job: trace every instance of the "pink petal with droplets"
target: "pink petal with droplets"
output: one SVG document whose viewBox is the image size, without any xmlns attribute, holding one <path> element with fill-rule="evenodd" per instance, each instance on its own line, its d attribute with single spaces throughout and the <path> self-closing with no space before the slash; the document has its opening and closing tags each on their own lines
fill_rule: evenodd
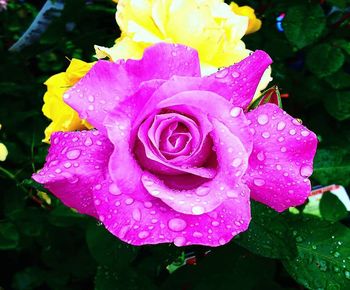
<svg viewBox="0 0 350 290">
<path fill-rule="evenodd" d="M 39 173 L 33 175 L 33 179 L 41 184 L 61 200 L 66 205 L 75 209 L 81 213 L 96 216 L 91 190 L 94 185 L 102 179 L 106 173 L 109 156 L 112 152 L 112 146 L 106 137 L 102 136 L 98 131 L 82 131 L 78 132 L 71 132 L 67 133 L 59 132 L 53 133 L 51 140 L 51 145 L 47 156 L 45 165 Z"/>
<path fill-rule="evenodd" d="M 234 106 L 237 106 L 246 109 L 253 97 L 263 74 L 272 61 L 268 54 L 261 50 L 257 50 L 249 56 L 238 63 L 223 69 L 209 76 L 204 78 L 204 82 L 208 82 L 208 85 L 212 84 L 214 87 L 212 90 L 230 100 Z M 209 82 L 215 79 L 215 82 Z"/>
<path fill-rule="evenodd" d="M 189 215 L 176 212 L 165 204 L 159 199 L 148 195 L 146 199 L 135 198 L 129 193 L 120 194 L 118 186 L 109 180 L 97 185 L 94 190 L 94 196 L 96 209 L 100 220 L 110 232 L 122 240 L 130 244 L 135 245 L 155 244 L 164 243 L 173 243 L 177 246 L 197 245 L 204 245 L 216 247 L 228 243 L 234 236 L 247 229 L 250 221 L 249 189 L 244 184 L 240 185 L 241 191 L 233 194 L 217 208 L 213 211 L 207 214 L 197 215 Z M 144 192 L 138 196 L 145 196 Z"/>
<path fill-rule="evenodd" d="M 161 79 L 164 80 L 170 79 L 173 75 L 188 76 L 200 76 L 200 69 L 197 51 L 188 47 L 181 45 L 159 43 L 146 49 L 142 60 L 120 60 L 115 63 L 107 61 L 98 61 L 86 75 L 64 95 L 65 102 L 78 112 L 82 119 L 87 119 L 94 126 L 103 132 L 105 130 L 102 124 L 106 114 L 129 96 L 133 95 L 138 89 L 141 83 L 145 81 Z"/>
<path fill-rule="evenodd" d="M 280 212 L 292 206 L 296 206 L 304 203 L 311 190 L 310 182 L 308 178 L 312 173 L 313 169 L 313 159 L 316 151 L 317 143 L 317 138 L 315 134 L 302 125 L 295 119 L 287 114 L 277 106 L 273 104 L 266 104 L 248 113 L 247 118 L 252 122 L 250 126 L 254 134 L 254 142 L 253 151 L 249 160 L 249 167 L 245 176 L 248 185 L 251 190 L 252 198 L 269 206 Z"/>
</svg>

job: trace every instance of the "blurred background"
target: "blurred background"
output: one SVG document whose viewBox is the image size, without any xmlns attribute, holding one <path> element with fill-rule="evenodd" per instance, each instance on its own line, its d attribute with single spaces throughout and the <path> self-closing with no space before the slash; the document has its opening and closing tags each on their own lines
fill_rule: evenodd
<svg viewBox="0 0 350 290">
<path fill-rule="evenodd" d="M 52 21 L 40 32 L 35 32 L 23 41 L 18 42 L 47 1 L 0 0 L 0 143 L 5 144 L 9 153 L 5 162 L 0 162 L 0 289 L 184 289 L 349 289 L 350 273 L 342 266 L 350 268 L 350 247 L 339 261 L 336 252 L 324 247 L 313 248 L 313 231 L 322 228 L 317 237 L 330 243 L 350 241 L 350 234 L 337 224 L 348 225 L 348 213 L 342 204 L 327 193 L 321 198 L 321 220 L 286 218 L 258 204 L 253 204 L 253 218 L 258 215 L 254 235 L 239 237 L 228 245 L 214 249 L 202 247 L 178 248 L 167 245 L 134 248 L 119 242 L 91 218 L 79 215 L 64 206 L 55 198 L 29 179 L 31 174 L 41 168 L 49 145 L 42 143 L 44 129 L 49 123 L 41 111 L 46 88 L 43 84 L 50 76 L 65 70 L 69 64 L 69 59 L 76 58 L 89 62 L 95 60 L 93 44 L 111 47 L 120 33 L 115 21 L 116 4 L 108 0 L 90 0 L 52 1 L 59 8 L 49 17 Z M 350 179 L 350 17 L 349 0 L 318 1 L 280 0 L 253 1 L 245 0 L 236 3 L 253 7 L 263 24 L 261 30 L 243 38 L 250 50 L 261 49 L 267 51 L 274 61 L 272 68 L 273 81 L 269 85 L 279 85 L 283 102 L 283 108 L 317 134 L 320 141 L 313 178 L 313 185 L 341 185 L 349 189 Z M 284 251 L 287 246 L 294 247 L 296 260 L 290 263 Z M 303 247 L 308 249 L 303 252 L 297 246 L 304 242 Z M 317 287 L 326 283 L 324 288 Z"/>
</svg>

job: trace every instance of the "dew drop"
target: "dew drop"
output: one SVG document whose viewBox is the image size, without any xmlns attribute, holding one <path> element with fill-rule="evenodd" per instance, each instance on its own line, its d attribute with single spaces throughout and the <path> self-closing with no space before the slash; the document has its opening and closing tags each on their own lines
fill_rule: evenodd
<svg viewBox="0 0 350 290">
<path fill-rule="evenodd" d="M 64 167 L 68 169 L 69 168 L 73 165 L 69 162 L 65 162 L 67 163 L 64 163 Z"/>
<path fill-rule="evenodd" d="M 186 241 L 184 237 L 176 237 L 174 240 L 174 244 L 179 247 L 183 246 L 183 244 L 184 246 Z"/>
<path fill-rule="evenodd" d="M 232 166 L 237 168 L 238 167 L 242 164 L 242 159 L 240 158 L 235 158 L 232 163 Z"/>
<path fill-rule="evenodd" d="M 262 114 L 260 115 L 259 115 L 257 120 L 260 125 L 264 125 L 268 123 L 269 119 L 267 115 L 266 114 Z"/>
<path fill-rule="evenodd" d="M 268 132 L 263 132 L 262 135 L 263 138 L 268 139 L 270 137 L 270 133 Z"/>
<path fill-rule="evenodd" d="M 120 195 L 121 193 L 121 192 L 116 184 L 115 185 L 114 183 L 110 185 L 109 188 L 109 192 L 113 195 Z"/>
<path fill-rule="evenodd" d="M 168 223 L 168 226 L 170 230 L 177 232 L 184 230 L 186 228 L 187 224 L 185 220 L 178 218 L 172 218 L 174 219 L 170 219 Z"/>
<path fill-rule="evenodd" d="M 287 151 L 286 147 L 282 147 L 281 146 L 280 151 L 284 153 L 285 152 Z"/>
<path fill-rule="evenodd" d="M 311 133 L 309 131 L 303 130 L 302 132 L 301 130 L 301 135 L 305 137 L 306 137 Z"/>
<path fill-rule="evenodd" d="M 257 158 L 259 161 L 263 161 L 265 158 L 264 152 L 262 151 L 261 151 L 257 154 Z"/>
<path fill-rule="evenodd" d="M 63 96 L 64 99 L 69 99 L 70 97 L 71 96 L 67 93 L 66 92 Z"/>
<path fill-rule="evenodd" d="M 71 160 L 77 159 L 80 156 L 81 152 L 79 149 L 73 149 L 75 150 L 68 151 L 66 155 L 67 158 Z"/>
<path fill-rule="evenodd" d="M 149 232 L 147 231 L 142 231 L 138 233 L 138 237 L 141 239 L 144 239 L 148 237 L 149 236 Z"/>
<path fill-rule="evenodd" d="M 220 238 L 219 240 L 219 244 L 222 245 L 226 244 L 226 240 L 224 238 Z"/>
<path fill-rule="evenodd" d="M 238 196 L 238 195 L 237 191 L 233 190 L 228 190 L 226 193 L 227 196 L 231 198 L 237 198 Z"/>
<path fill-rule="evenodd" d="M 253 181 L 256 186 L 262 186 L 266 183 L 265 182 L 263 179 L 257 178 L 255 179 L 253 180 L 255 181 Z"/>
<path fill-rule="evenodd" d="M 296 130 L 295 129 L 291 129 L 289 132 L 289 134 L 293 136 L 294 135 L 296 134 Z"/>
<path fill-rule="evenodd" d="M 136 208 L 134 208 L 134 210 L 132 212 L 132 216 L 134 220 L 139 221 L 141 220 L 141 213 L 140 209 Z"/>
<path fill-rule="evenodd" d="M 313 171 L 312 167 L 308 166 L 309 165 L 305 165 L 300 168 L 300 172 L 301 176 L 306 177 L 310 176 L 311 175 Z"/>
<path fill-rule="evenodd" d="M 220 223 L 217 221 L 213 221 L 211 224 L 216 227 L 217 225 L 218 227 Z"/>
<path fill-rule="evenodd" d="M 206 186 L 200 186 L 202 187 L 198 187 L 195 192 L 197 192 L 195 193 L 199 196 L 204 196 L 208 194 L 210 190 L 210 188 Z"/>
<path fill-rule="evenodd" d="M 204 213 L 204 208 L 201 206 L 196 206 L 192 207 L 192 213 L 195 215 L 200 215 Z"/>
<path fill-rule="evenodd" d="M 242 108 L 237 107 L 233 107 L 231 111 L 230 110 L 230 114 L 232 117 L 236 117 L 240 115 L 241 109 Z"/>
<path fill-rule="evenodd" d="M 146 201 L 145 203 L 144 201 L 144 206 L 147 208 L 151 208 L 153 206 L 152 202 Z"/>
<path fill-rule="evenodd" d="M 135 201 L 131 198 L 127 198 L 125 201 L 125 204 L 130 205 Z"/>
<path fill-rule="evenodd" d="M 236 72 L 234 72 L 231 74 L 233 78 L 238 78 L 240 75 L 240 73 L 235 71 Z"/>
<path fill-rule="evenodd" d="M 196 238 L 199 238 L 203 237 L 203 234 L 199 232 L 195 231 L 196 232 L 193 232 L 192 236 Z"/>
<path fill-rule="evenodd" d="M 93 101 L 94 103 L 95 98 L 94 100 L 94 96 L 91 95 L 88 97 L 88 101 L 92 103 Z"/>
<path fill-rule="evenodd" d="M 93 105 L 89 105 L 88 108 L 89 111 L 93 111 L 94 110 L 94 106 Z"/>
<path fill-rule="evenodd" d="M 85 146 L 91 146 L 93 143 L 92 139 L 89 137 L 87 137 L 84 143 Z"/>
<path fill-rule="evenodd" d="M 277 126 L 277 130 L 281 131 L 282 130 L 285 128 L 286 124 L 282 121 L 280 121 Z"/>
</svg>

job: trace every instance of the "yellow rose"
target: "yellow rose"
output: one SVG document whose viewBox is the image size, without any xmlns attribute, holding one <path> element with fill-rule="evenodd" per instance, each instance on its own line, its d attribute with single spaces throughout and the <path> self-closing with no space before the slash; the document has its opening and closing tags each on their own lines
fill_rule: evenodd
<svg viewBox="0 0 350 290">
<path fill-rule="evenodd" d="M 227 66 L 239 61 L 248 56 L 250 51 L 245 48 L 245 43 L 240 39 L 245 35 L 248 25 L 248 17 L 235 14 L 230 7 L 221 0 L 118 0 L 116 19 L 122 33 L 120 37 L 112 48 L 96 46 L 96 53 L 99 58 L 108 57 L 114 61 L 121 58 L 141 58 L 144 49 L 153 44 L 159 42 L 179 43 L 195 48 L 199 53 L 203 74 L 209 74 L 215 71 L 220 67 Z"/>
<path fill-rule="evenodd" d="M 254 9 L 248 6 L 238 6 L 236 3 L 232 2 L 231 1 L 230 6 L 233 12 L 239 15 L 246 16 L 249 18 L 249 22 L 247 32 L 246 30 L 246 34 L 254 33 L 260 29 L 262 24 L 261 20 L 257 19 Z"/>
<path fill-rule="evenodd" d="M 3 143 L 0 143 L 0 161 L 5 161 L 8 154 L 8 151 L 6 147 Z M 1 125 L 0 123 L 0 130 L 2 126 Z"/>
<path fill-rule="evenodd" d="M 66 104 L 63 102 L 63 93 L 77 82 L 89 71 L 93 64 L 94 63 L 87 63 L 77 59 L 73 59 L 66 71 L 52 76 L 44 83 L 47 87 L 47 91 L 44 96 L 44 104 L 42 110 L 45 116 L 52 120 L 49 126 L 45 130 L 45 139 L 42 141 L 49 143 L 50 137 L 53 132 L 60 131 L 70 131 L 79 130 L 92 127 L 86 121 L 79 118 L 78 113 Z"/>
</svg>

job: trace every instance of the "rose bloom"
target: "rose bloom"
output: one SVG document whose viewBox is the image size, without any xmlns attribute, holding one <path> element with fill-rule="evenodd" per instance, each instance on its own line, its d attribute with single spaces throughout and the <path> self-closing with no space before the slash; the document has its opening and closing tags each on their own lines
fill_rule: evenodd
<svg viewBox="0 0 350 290">
<path fill-rule="evenodd" d="M 8 151 L 6 147 L 3 143 L 0 143 L 0 161 L 5 161 L 7 157 L 8 153 Z M 2 126 L 0 123 L 0 131 Z"/>
<path fill-rule="evenodd" d="M 56 74 L 49 78 L 45 83 L 47 87 L 47 91 L 44 96 L 44 101 L 43 112 L 45 116 L 52 120 L 49 126 L 45 130 L 45 137 L 44 142 L 48 143 L 52 132 L 61 131 L 69 131 L 87 129 L 91 129 L 91 125 L 84 120 L 80 119 L 77 112 L 73 110 L 70 106 L 63 102 L 63 94 L 87 73 L 93 65 L 93 63 L 89 63 L 73 58 L 66 72 Z"/>
<path fill-rule="evenodd" d="M 65 102 L 97 129 L 87 131 L 65 132 L 54 133 L 51 138 L 51 144 L 44 168 L 32 178 L 42 184 L 68 206 L 96 218 L 113 234 L 122 240 L 133 245 L 172 243 L 178 246 L 197 244 L 212 246 L 218 246 L 227 243 L 237 234 L 247 229 L 250 221 L 250 197 L 279 211 L 304 203 L 310 191 L 310 182 L 308 178 L 312 172 L 312 162 L 316 149 L 317 139 L 314 133 L 310 131 L 276 105 L 265 104 L 247 113 L 247 107 L 251 101 L 260 79 L 271 60 L 265 52 L 257 51 L 242 61 L 209 76 L 201 77 L 197 51 L 185 46 L 161 43 L 146 49 L 142 60 L 98 61 L 86 75 L 64 95 Z"/>
<path fill-rule="evenodd" d="M 232 2 L 230 7 L 221 0 L 206 0 L 202 1 L 194 0 L 168 0 L 164 1 L 154 0 L 130 1 L 119 1 L 117 16 L 117 20 L 123 35 L 117 40 L 116 45 L 112 48 L 97 47 L 97 56 L 102 57 L 108 56 L 113 61 L 120 59 L 140 59 L 145 48 L 155 43 L 165 41 L 173 43 L 181 43 L 193 47 L 199 51 L 203 74 L 209 74 L 216 71 L 220 66 L 227 66 L 239 61 L 249 55 L 250 51 L 246 49 L 241 37 L 246 33 L 250 33 L 260 28 L 261 22 L 255 17 L 254 10 L 247 6 L 240 7 Z M 87 73 L 93 64 L 73 59 L 66 71 L 55 75 L 46 81 L 47 91 L 44 97 L 43 114 L 52 121 L 46 129 L 44 142 L 48 142 L 53 131 L 73 131 L 91 127 L 86 121 L 79 118 L 77 112 L 64 103 L 62 97 L 65 92 Z M 256 97 L 265 88 L 271 79 L 270 74 L 270 69 L 268 69 L 261 81 L 257 90 Z"/>
<path fill-rule="evenodd" d="M 139 1 L 119 0 L 117 5 L 116 20 L 122 34 L 113 47 L 109 48 L 99 46 L 95 46 L 97 56 L 101 58 L 108 57 L 114 61 L 121 59 L 138 59 L 142 57 L 144 49 L 156 43 L 163 42 L 176 43 L 190 46 L 198 51 L 201 64 L 202 74 L 206 75 L 214 72 L 220 67 L 228 66 L 248 56 L 250 52 L 241 39 L 247 33 L 250 19 L 253 26 L 259 25 L 252 18 L 254 11 L 248 10 L 244 7 L 239 7 L 233 3 L 231 7 L 222 0 L 143 0 Z"/>
<path fill-rule="evenodd" d="M 48 143 L 52 133 L 58 131 L 70 131 L 74 130 L 91 129 L 91 125 L 84 120 L 80 119 L 77 112 L 75 111 L 69 106 L 63 102 L 63 94 L 78 81 L 89 71 L 93 64 L 94 63 L 87 63 L 77 59 L 72 59 L 69 66 L 65 72 L 59 73 L 50 77 L 45 83 L 47 87 L 47 91 L 44 96 L 44 105 L 42 109 L 45 116 L 52 120 L 49 126 L 45 130 L 45 137 L 44 142 Z"/>
</svg>

